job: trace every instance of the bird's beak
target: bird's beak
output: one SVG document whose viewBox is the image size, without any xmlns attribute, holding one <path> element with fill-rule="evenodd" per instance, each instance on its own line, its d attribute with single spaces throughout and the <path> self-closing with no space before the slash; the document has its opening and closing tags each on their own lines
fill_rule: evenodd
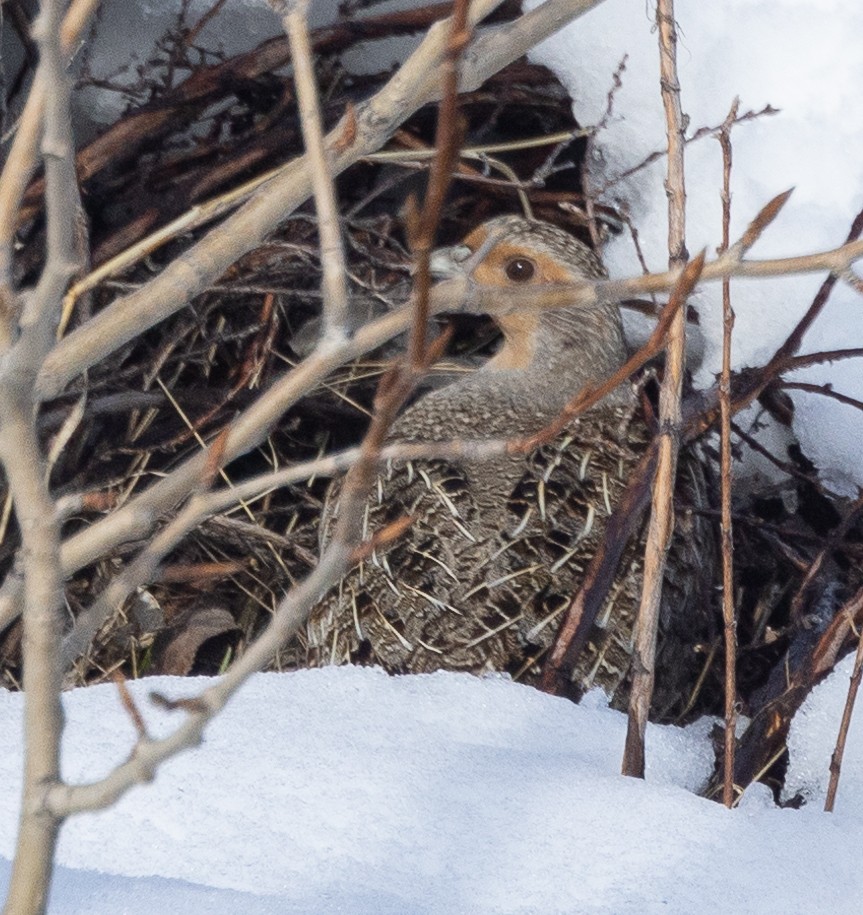
<svg viewBox="0 0 863 915">
<path fill-rule="evenodd" d="M 432 253 L 430 259 L 430 271 L 433 279 L 439 281 L 432 287 L 435 297 L 450 304 L 438 309 L 441 312 L 477 314 L 491 314 L 489 307 L 481 305 L 473 275 L 475 268 L 482 262 L 499 238 L 500 233 L 491 233 L 475 251 L 465 244 L 436 249 Z"/>
<path fill-rule="evenodd" d="M 443 280 L 465 276 L 465 266 L 471 255 L 471 249 L 465 245 L 458 245 L 434 250 L 431 255 L 429 265 L 432 278 L 436 280 Z"/>
</svg>

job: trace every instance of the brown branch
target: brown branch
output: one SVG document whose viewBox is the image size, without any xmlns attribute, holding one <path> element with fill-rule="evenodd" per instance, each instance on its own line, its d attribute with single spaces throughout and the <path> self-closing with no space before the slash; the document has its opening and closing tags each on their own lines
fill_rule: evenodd
<svg viewBox="0 0 863 915">
<path fill-rule="evenodd" d="M 660 439 L 644 562 L 642 598 L 634 629 L 633 671 L 626 742 L 622 764 L 622 774 L 643 778 L 645 767 L 644 739 L 654 686 L 656 645 L 665 562 L 674 526 L 673 498 L 679 446 L 682 432 L 681 396 L 685 366 L 685 344 L 686 330 L 685 309 L 680 309 L 670 326 L 664 376 L 660 392 Z M 669 266 L 683 266 L 688 257 L 685 242 L 684 124 L 676 62 L 676 32 L 673 0 L 658 0 L 656 18 L 659 30 L 660 82 L 665 113 L 668 148 L 668 168 L 666 190 L 669 200 Z M 696 275 L 700 274 L 704 259 L 699 265 L 696 260 Z"/>
<path fill-rule="evenodd" d="M 853 711 L 863 672 L 863 630 L 861 630 L 858 640 L 857 649 L 836 744 L 830 760 L 830 776 L 824 806 L 825 812 L 833 812 L 847 737 Z"/>
<path fill-rule="evenodd" d="M 850 268 L 850 264 L 846 264 L 842 269 L 832 271 L 823 283 L 806 313 L 797 324 L 784 342 L 777 350 L 769 362 L 768 367 L 785 364 L 789 358 L 798 352 L 805 334 L 825 307 L 839 276 Z M 863 231 L 863 209 L 854 218 L 845 243 L 846 247 L 857 241 Z"/>
<path fill-rule="evenodd" d="M 111 678 L 114 682 L 117 688 L 122 706 L 129 717 L 134 727 L 139 740 L 149 739 L 144 719 L 127 686 L 125 677 L 118 669 L 111 673 Z"/>
<path fill-rule="evenodd" d="M 827 361 L 863 356 L 863 347 L 813 353 L 800 356 L 793 356 L 802 339 L 803 333 L 823 307 L 832 285 L 825 283 L 795 331 L 765 366 L 757 369 L 746 369 L 737 376 L 733 392 L 733 413 L 739 412 L 757 399 L 782 373 Z M 855 219 L 846 242 L 839 248 L 807 260 L 807 267 L 829 270 L 832 274 L 843 275 L 856 258 L 863 257 L 863 243 L 855 239 L 861 232 L 860 222 L 863 217 L 862 211 Z M 770 202 L 752 222 L 740 240 L 715 262 L 706 266 L 704 274 L 712 273 L 720 263 L 735 262 L 752 266 L 755 262 L 738 261 L 738 249 L 745 241 L 750 247 L 758 237 L 756 229 L 763 231 L 770 220 L 774 220 L 791 193 L 787 191 Z M 688 416 L 686 424 L 686 439 L 696 438 L 713 425 L 719 412 L 718 399 L 709 398 L 707 403 L 698 413 Z M 755 272 L 733 270 L 724 276 L 765 275 L 764 269 L 772 270 L 777 264 L 767 267 L 767 262 L 762 262 Z M 792 274 L 801 264 L 797 257 L 782 260 Z"/>
<path fill-rule="evenodd" d="M 834 350 L 822 351 L 794 356 L 789 356 L 773 365 L 771 362 L 764 370 L 765 374 L 772 372 L 777 374 L 808 367 L 814 365 L 846 359 L 863 357 L 863 347 L 854 347 Z"/>
<path fill-rule="evenodd" d="M 659 443 L 655 438 L 653 444 L 636 469 L 624 495 L 607 525 L 604 548 L 595 554 L 589 566 L 581 587 L 569 605 L 543 670 L 541 686 L 544 691 L 558 693 L 585 642 L 627 542 L 638 527 L 649 497 L 649 480 L 655 476 L 659 451 Z M 570 419 L 591 406 L 649 360 L 662 348 L 668 329 L 678 314 L 685 312 L 685 303 L 697 283 L 704 256 L 702 251 L 685 269 L 664 310 L 650 339 L 615 375 L 600 387 L 580 393 L 564 410 L 567 421 L 556 420 L 537 435 L 517 443 L 524 448 L 540 444 L 557 434 Z"/>
<path fill-rule="evenodd" d="M 785 390 L 797 390 L 822 396 L 827 397 L 843 404 L 851 406 L 859 410 L 863 410 L 863 401 L 849 396 L 833 390 L 831 384 L 818 385 L 810 383 L 781 381 L 780 386 Z"/>
<path fill-rule="evenodd" d="M 759 706 L 751 711 L 752 721 L 738 744 L 735 761 L 734 783 L 740 791 L 758 778 L 782 755 L 791 721 L 815 685 L 834 668 L 837 659 L 849 644 L 855 629 L 863 624 L 863 587 L 837 610 L 825 629 L 807 628 L 799 630 L 787 652 L 777 665 L 761 697 Z M 712 798 L 721 788 L 714 777 L 705 790 L 704 795 Z"/>
<path fill-rule="evenodd" d="M 633 472 L 622 497 L 607 522 L 602 547 L 595 552 L 586 570 L 582 582 L 567 609 L 543 668 L 540 687 L 543 691 L 555 694 L 564 694 L 571 681 L 569 675 L 588 640 L 593 626 L 612 584 L 626 546 L 639 528 L 650 500 L 651 482 L 655 475 L 658 450 L 658 443 L 655 439 Z"/>
<path fill-rule="evenodd" d="M 706 264 L 701 278 L 702 282 L 720 280 L 724 277 L 757 277 L 782 276 L 827 271 L 842 273 L 855 261 L 863 256 L 863 242 L 859 241 L 810 255 L 759 261 L 739 259 L 737 243 L 721 258 Z M 670 291 L 680 276 L 679 268 L 668 271 L 625 279 L 551 285 L 537 295 L 532 306 L 538 309 L 594 303 L 599 300 L 616 301 Z M 50 379 L 44 373 L 40 378 L 37 393 L 42 400 L 57 395 L 77 373 L 63 363 L 64 356 L 72 356 L 68 348 L 71 336 L 60 342 L 49 357 Z M 520 300 L 519 293 L 501 290 L 499 295 L 488 296 L 491 310 L 507 307 Z M 784 204 L 788 192 L 776 198 L 760 212 L 767 213 L 772 206 Z M 142 290 L 157 291 L 148 284 L 132 293 L 138 303 L 143 303 Z M 404 325 L 393 331 L 393 335 L 404 330 L 408 323 L 405 317 Z M 128 296 L 116 303 L 128 301 Z"/>
<path fill-rule="evenodd" d="M 438 112 L 435 141 L 435 156 L 432 162 L 424 206 L 420 214 L 412 213 L 412 207 L 408 208 L 408 239 L 415 262 L 416 315 L 408 345 L 408 358 L 412 366 L 420 366 L 425 359 L 426 331 L 429 314 L 429 292 L 431 284 L 430 258 L 445 199 L 457 161 L 462 132 L 458 117 L 458 92 L 460 64 L 464 51 L 472 36 L 467 16 L 469 4 L 464 0 L 456 0 L 450 22 L 449 36 L 442 66 L 443 97 Z"/>
<path fill-rule="evenodd" d="M 343 509 L 340 517 L 348 520 L 338 526 L 335 533 L 349 552 L 356 549 L 362 512 L 358 503 L 364 499 L 381 455 L 385 435 L 398 410 L 429 363 L 437 358 L 446 338 L 442 336 L 430 350 L 425 346 L 425 332 L 429 310 L 429 284 L 416 275 L 414 300 L 419 303 L 413 310 L 410 340 L 409 367 L 396 367 L 382 382 L 371 428 L 353 462 L 341 498 Z M 64 644 L 64 659 L 67 665 L 86 649 L 94 635 L 117 606 L 121 604 L 132 590 L 155 576 L 159 564 L 172 547 L 210 513 L 206 500 L 192 499 L 176 519 L 150 543 L 123 573 L 115 577 L 93 605 L 80 615 Z M 427 200 L 419 217 L 423 233 L 433 238 L 454 161 L 458 155 L 456 131 L 443 129 L 443 123 L 451 118 L 457 90 L 457 79 L 445 74 L 445 96 L 439 112 L 438 153 Z M 467 6 L 466 0 L 459 0 L 453 16 L 450 38 L 455 72 L 463 44 L 462 38 Z M 219 456 L 222 460 L 230 452 L 227 436 L 222 435 L 219 444 Z M 213 458 L 210 449 L 207 466 L 211 465 Z"/>
<path fill-rule="evenodd" d="M 0 176 L 0 295 L 11 288 L 11 269 L 14 237 L 18 210 L 29 182 L 37 166 L 45 105 L 49 87 L 36 77 L 19 121 L 16 135 Z M 65 61 L 73 53 L 95 10 L 99 5 L 99 0 L 74 0 L 67 11 L 60 28 L 61 52 Z"/>
<path fill-rule="evenodd" d="M 733 782 L 737 711 L 736 688 L 737 626 L 734 599 L 732 505 L 731 394 L 731 356 L 732 334 L 735 316 L 731 305 L 730 279 L 724 278 L 722 285 L 723 317 L 723 342 L 721 376 L 719 385 L 721 454 L 721 511 L 722 603 L 725 650 L 725 711 L 723 803 L 729 809 L 733 806 L 735 798 Z M 739 99 L 735 98 L 719 136 L 723 162 L 722 213 L 722 243 L 720 254 L 728 249 L 730 242 L 731 194 L 730 185 L 732 161 L 731 129 L 737 115 Z"/>
</svg>

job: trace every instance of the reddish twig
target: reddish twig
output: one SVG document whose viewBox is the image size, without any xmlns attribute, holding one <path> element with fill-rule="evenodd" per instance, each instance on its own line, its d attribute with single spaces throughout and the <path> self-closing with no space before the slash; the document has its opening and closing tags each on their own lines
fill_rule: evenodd
<svg viewBox="0 0 863 915">
<path fill-rule="evenodd" d="M 469 3 L 465 0 L 455 0 L 452 13 L 450 33 L 443 64 L 443 96 L 439 106 L 435 140 L 436 153 L 431 166 L 425 202 L 421 213 L 417 214 L 408 208 L 408 239 L 415 261 L 416 318 L 413 323 L 408 346 L 408 358 L 412 366 L 419 366 L 424 360 L 429 309 L 429 292 L 431 284 L 430 257 L 445 198 L 458 157 L 462 131 L 458 116 L 459 62 L 472 34 L 468 21 Z"/>
<path fill-rule="evenodd" d="M 719 392 L 721 419 L 721 513 L 722 603 L 725 643 L 725 711 L 723 804 L 730 809 L 734 802 L 734 787 L 733 780 L 736 739 L 736 666 L 737 650 L 736 613 L 734 604 L 732 516 L 731 389 L 731 343 L 735 316 L 731 305 L 729 277 L 722 281 L 723 327 L 722 365 Z M 730 185 L 732 161 L 731 129 L 738 112 L 739 99 L 735 98 L 719 136 L 723 161 L 722 216 L 722 240 L 721 253 L 728 249 L 730 241 L 731 194 Z"/>
<path fill-rule="evenodd" d="M 785 390 L 797 390 L 826 397 L 835 400 L 840 403 L 853 407 L 859 410 L 863 410 L 863 401 L 854 398 L 833 390 L 831 384 L 816 385 L 816 384 L 801 382 L 791 382 L 781 381 L 780 386 Z"/>
<path fill-rule="evenodd" d="M 856 654 L 837 740 L 830 762 L 830 775 L 824 808 L 825 812 L 833 812 L 848 732 L 853 711 L 863 672 L 863 630 L 861 630 L 858 641 Z"/>
<path fill-rule="evenodd" d="M 120 698 L 121 704 L 132 722 L 139 740 L 144 740 L 148 739 L 148 735 L 145 723 L 142 715 L 128 689 L 125 678 L 119 669 L 111 672 L 111 678 L 114 682 L 117 688 Z"/>
</svg>

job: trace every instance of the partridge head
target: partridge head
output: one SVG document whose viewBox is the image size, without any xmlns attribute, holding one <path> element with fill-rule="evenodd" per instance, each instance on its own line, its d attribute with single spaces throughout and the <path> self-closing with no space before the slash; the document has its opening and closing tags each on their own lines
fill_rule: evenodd
<svg viewBox="0 0 863 915">
<path fill-rule="evenodd" d="M 619 309 L 614 303 L 596 303 L 559 307 L 538 308 L 532 303 L 535 291 L 557 286 L 563 287 L 607 277 L 602 263 L 588 246 L 551 224 L 516 216 L 494 218 L 475 229 L 459 245 L 434 252 L 431 262 L 432 273 L 439 279 L 461 277 L 465 284 L 464 312 L 490 312 L 503 334 L 501 349 L 482 369 L 492 373 L 508 370 L 525 373 L 525 385 L 543 386 L 547 375 L 564 371 L 553 388 L 566 388 L 570 394 L 586 383 L 598 380 L 614 372 L 626 357 Z"/>
</svg>

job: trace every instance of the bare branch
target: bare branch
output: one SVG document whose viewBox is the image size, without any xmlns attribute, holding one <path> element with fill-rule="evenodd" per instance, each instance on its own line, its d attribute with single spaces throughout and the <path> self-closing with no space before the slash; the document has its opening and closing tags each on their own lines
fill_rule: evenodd
<svg viewBox="0 0 863 915">
<path fill-rule="evenodd" d="M 732 507 L 731 398 L 731 357 L 732 335 L 735 316 L 731 305 L 730 278 L 724 278 L 722 285 L 723 309 L 723 334 L 722 365 L 719 389 L 721 420 L 720 428 L 721 452 L 721 514 L 722 600 L 725 642 L 725 717 L 723 803 L 728 809 L 733 806 L 735 798 L 733 777 L 736 740 L 736 671 L 737 649 L 736 615 L 734 603 Z M 737 115 L 739 99 L 735 98 L 719 136 L 723 161 L 722 214 L 722 252 L 728 249 L 730 241 L 731 193 L 730 186 L 732 159 L 731 130 Z"/>
<path fill-rule="evenodd" d="M 770 360 L 767 366 L 777 366 L 799 351 L 804 336 L 815 320 L 825 307 L 838 278 L 849 272 L 853 259 L 849 259 L 844 263 L 829 267 L 830 273 L 820 288 L 808 310 Z M 863 255 L 863 246 L 857 241 L 863 231 L 863 210 L 861 210 L 854 219 L 844 246 L 845 250 L 858 251 Z"/>
<path fill-rule="evenodd" d="M 321 263 L 323 271 L 322 289 L 324 297 L 323 320 L 323 335 L 327 340 L 336 341 L 342 339 L 346 333 L 349 307 L 346 264 L 335 191 L 329 160 L 329 154 L 325 146 L 307 21 L 308 0 L 270 0 L 272 7 L 283 16 L 283 25 L 290 42 L 294 76 L 303 135 L 318 219 Z"/>
<path fill-rule="evenodd" d="M 861 631 L 858 641 L 856 653 L 844 709 L 835 747 L 831 756 L 830 767 L 830 775 L 824 808 L 825 812 L 833 812 L 846 742 L 855 703 L 861 680 L 863 676 L 863 631 Z M 850 603 L 858 605 L 863 601 L 863 589 L 861 589 Z"/>
<path fill-rule="evenodd" d="M 6 473 L 22 538 L 21 563 L 24 579 L 23 654 L 25 705 L 25 754 L 23 796 L 17 845 L 6 909 L 8 915 L 43 912 L 45 908 L 60 821 L 46 812 L 43 806 L 45 787 L 60 778 L 59 760 L 63 721 L 60 695 L 62 684 L 60 644 L 63 622 L 63 578 L 60 565 L 59 522 L 48 488 L 47 470 L 38 439 L 33 391 L 39 367 L 51 346 L 65 288 L 76 269 L 75 225 L 78 203 L 70 113 L 71 85 L 61 38 L 62 0 L 44 3 L 34 28 L 41 55 L 34 83 L 45 96 L 39 110 L 45 124 L 32 127 L 34 138 L 41 135 L 46 177 L 47 245 L 46 264 L 36 289 L 26 299 L 14 344 L 0 358 L 0 458 Z"/>
<path fill-rule="evenodd" d="M 796 390 L 819 395 L 833 399 L 840 403 L 853 407 L 859 410 L 863 411 L 863 401 L 849 396 L 833 390 L 831 385 L 827 384 L 823 385 L 801 382 L 789 382 L 783 381 L 780 386 L 786 390 Z M 859 353 L 863 356 L 863 350 Z"/>
<path fill-rule="evenodd" d="M 408 359 L 415 368 L 425 361 L 426 330 L 429 313 L 429 294 L 431 282 L 430 257 L 446 194 L 451 182 L 453 170 L 457 162 L 461 131 L 457 118 L 457 102 L 460 64 L 463 52 L 471 37 L 467 20 L 468 4 L 462 0 L 456 0 L 451 20 L 450 35 L 442 67 L 443 98 L 438 113 L 435 142 L 436 154 L 432 162 L 425 202 L 421 212 L 408 219 L 409 242 L 415 259 L 416 314 L 409 343 Z"/>
<path fill-rule="evenodd" d="M 681 309 L 672 322 L 669 332 L 665 371 L 660 393 L 660 441 L 644 564 L 642 597 L 633 635 L 635 645 L 626 744 L 622 767 L 623 774 L 643 778 L 645 765 L 644 739 L 654 683 L 656 642 L 666 557 L 674 527 L 673 499 L 678 453 L 682 430 L 681 394 L 685 369 L 685 342 L 686 326 L 685 309 Z M 676 31 L 673 0 L 658 0 L 656 14 L 659 33 L 660 81 L 665 112 L 668 147 L 668 168 L 666 190 L 669 200 L 669 264 L 682 266 L 688 258 L 685 243 L 684 123 L 676 61 Z"/>
<path fill-rule="evenodd" d="M 6 291 L 11 290 L 11 270 L 13 243 L 18 208 L 37 165 L 47 87 L 37 78 L 34 83 L 19 122 L 17 132 L 0 177 L 0 296 Z M 99 4 L 99 0 L 73 0 L 61 26 L 61 52 L 65 61 L 72 54 L 80 38 Z"/>
</svg>

